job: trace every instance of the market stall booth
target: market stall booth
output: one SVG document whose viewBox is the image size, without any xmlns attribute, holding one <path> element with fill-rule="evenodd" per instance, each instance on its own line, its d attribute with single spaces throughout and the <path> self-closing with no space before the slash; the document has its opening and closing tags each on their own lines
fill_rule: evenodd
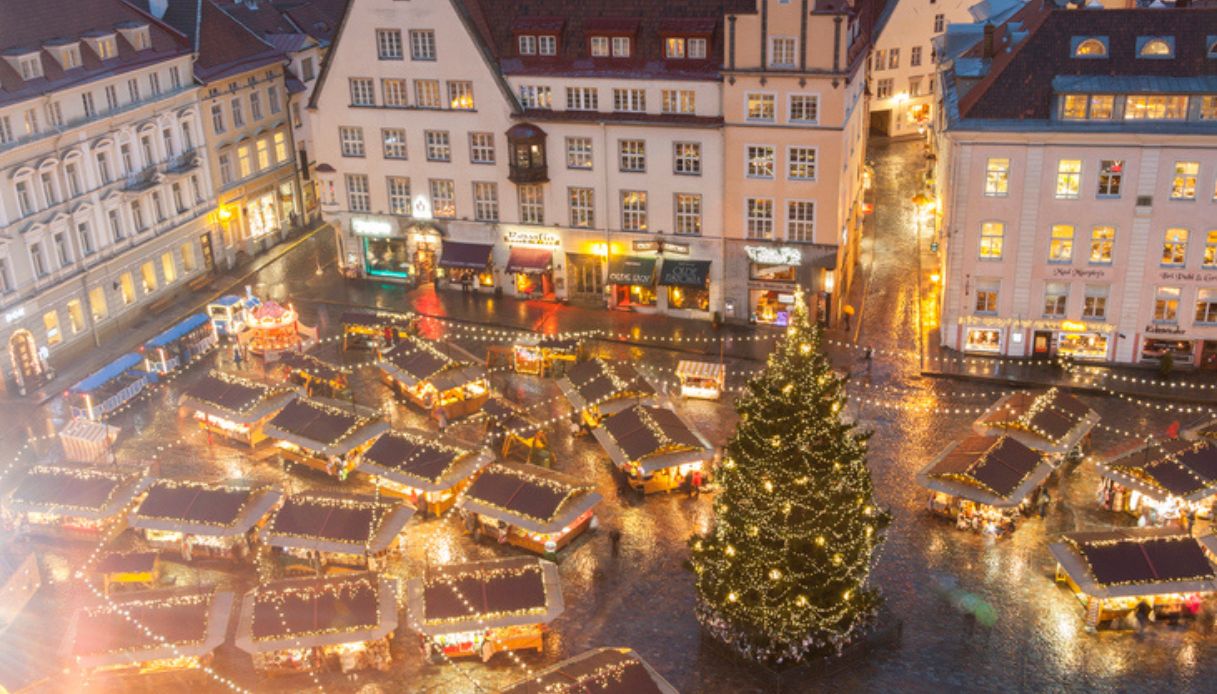
<svg viewBox="0 0 1217 694">
<path fill-rule="evenodd" d="M 290 495 L 272 515 L 262 531 L 261 541 L 273 549 L 287 572 L 337 572 L 367 569 L 378 570 L 383 568 L 388 559 L 402 551 L 404 527 L 414 513 L 411 507 L 391 500 L 357 496 L 340 496 L 315 493 Z"/>
<path fill-rule="evenodd" d="M 692 483 L 691 476 L 704 470 L 713 455 L 713 449 L 703 436 L 688 425 L 671 409 L 656 406 L 636 405 L 605 419 L 592 433 L 618 469 L 625 474 L 629 485 L 645 494 L 668 491 L 679 488 L 687 482 Z"/>
<path fill-rule="evenodd" d="M 143 370 L 143 357 L 137 353 L 130 353 L 120 357 L 72 386 L 67 393 L 71 416 L 95 420 L 100 420 L 137 396 L 150 384 L 157 381 L 156 375 Z"/>
<path fill-rule="evenodd" d="M 581 421 L 589 428 L 598 427 L 602 418 L 637 404 L 653 404 L 659 401 L 659 391 L 636 367 L 627 362 L 605 360 L 597 358 L 573 366 L 558 383 L 560 389 L 574 408 L 580 413 Z"/>
<path fill-rule="evenodd" d="M 129 516 L 129 525 L 143 536 L 150 546 L 175 553 L 188 562 L 194 559 L 221 559 L 238 561 L 250 556 L 255 529 L 263 523 L 268 513 L 282 501 L 282 493 L 271 487 L 243 487 L 197 482 L 160 479 L 151 485 L 143 499 Z"/>
<path fill-rule="evenodd" d="M 126 469 L 37 465 L 30 468 L 11 493 L 4 507 L 5 514 L 18 529 L 19 534 L 29 533 L 69 539 L 99 540 L 113 524 L 125 522 L 124 511 L 139 497 L 151 482 L 145 468 Z"/>
<path fill-rule="evenodd" d="M 1062 535 L 1061 541 L 1050 544 L 1049 549 L 1057 563 L 1056 580 L 1069 588 L 1084 608 L 1086 626 L 1093 628 L 1132 628 L 1129 621 L 1143 602 L 1158 618 L 1172 621 L 1196 615 L 1202 601 L 1217 593 L 1217 576 L 1209 556 L 1217 546 L 1217 535 L 1197 538 L 1176 529 L 1160 528 L 1129 528 L 1106 531 L 1079 532 Z"/>
<path fill-rule="evenodd" d="M 217 335 L 223 337 L 234 337 L 244 331 L 247 326 L 250 312 L 261 305 L 261 300 L 251 294 L 248 290 L 245 296 L 233 295 L 224 295 L 207 305 L 207 314 Z"/>
<path fill-rule="evenodd" d="M 79 417 L 71 419 L 64 428 L 59 431 L 58 436 L 66 460 L 70 462 L 91 463 L 103 463 L 111 460 L 113 453 L 113 447 L 122 429 L 107 424 Z"/>
<path fill-rule="evenodd" d="M 459 494 L 494 457 L 489 449 L 478 450 L 442 440 L 434 433 L 418 431 L 392 431 L 382 436 L 360 456 L 356 471 L 370 476 L 382 493 L 408 499 L 421 515 L 440 516 L 454 505 Z"/>
<path fill-rule="evenodd" d="M 951 444 L 917 475 L 918 483 L 930 490 L 929 511 L 953 520 L 958 528 L 999 535 L 1014 529 L 1019 513 L 1028 510 L 1034 494 L 1043 486 L 1055 469 L 1052 459 L 1009 436 L 989 436 L 973 435 Z"/>
<path fill-rule="evenodd" d="M 370 410 L 354 405 L 316 399 L 299 398 L 290 402 L 263 427 L 264 435 L 273 440 L 285 458 L 345 480 L 354 467 L 358 454 L 370 446 L 375 439 L 389 429 L 389 425 Z"/>
<path fill-rule="evenodd" d="M 238 342 L 250 352 L 272 361 L 277 359 L 283 352 L 293 351 L 302 352 L 317 343 L 317 330 L 300 322 L 297 312 L 290 306 L 284 306 L 274 301 L 267 301 L 249 310 L 244 330 L 237 335 Z"/>
<path fill-rule="evenodd" d="M 411 338 L 400 342 L 393 348 L 382 353 L 377 365 L 386 384 L 405 397 L 410 402 L 436 416 L 441 412 L 450 421 L 477 412 L 490 396 L 489 383 L 485 369 L 472 363 L 459 361 L 442 352 L 431 343 L 419 338 Z"/>
<path fill-rule="evenodd" d="M 409 315 L 382 311 L 361 311 L 357 312 L 344 312 L 340 319 L 343 330 L 343 351 L 355 349 L 387 349 L 397 342 L 411 336 L 415 331 L 417 318 Z"/>
<path fill-rule="evenodd" d="M 682 360 L 678 362 L 675 374 L 680 384 L 680 393 L 682 397 L 693 399 L 719 400 L 725 388 L 726 372 L 725 365 L 718 363 Z"/>
<path fill-rule="evenodd" d="M 458 499 L 456 506 L 460 509 L 467 529 L 479 535 L 487 535 L 502 543 L 512 544 L 535 553 L 553 553 L 563 548 L 591 526 L 594 508 L 603 498 L 589 485 L 584 485 L 569 477 L 535 466 L 496 463 L 486 468 Z"/>
<path fill-rule="evenodd" d="M 111 597 L 104 604 L 82 608 L 76 612 L 66 631 L 64 649 L 80 673 L 89 677 L 101 675 L 170 673 L 200 669 L 210 665 L 215 650 L 224 642 L 234 601 L 234 594 L 211 586 L 137 592 Z"/>
<path fill-rule="evenodd" d="M 269 385 L 231 374 L 213 370 L 186 388 L 179 401 L 180 407 L 196 419 L 201 429 L 252 446 L 266 439 L 263 426 L 300 395 L 298 391 L 289 387 Z"/>
<path fill-rule="evenodd" d="M 1119 453 L 1097 465 L 1101 478 L 1099 493 L 1100 505 L 1106 509 L 1128 513 L 1136 517 L 1144 517 L 1149 525 L 1173 524 L 1185 528 L 1185 518 L 1189 512 L 1204 518 L 1213 518 L 1213 503 L 1217 495 L 1217 443 L 1206 438 L 1195 441 L 1167 440 L 1137 443 L 1135 448 Z"/>
<path fill-rule="evenodd" d="M 991 435 L 1007 434 L 1034 450 L 1056 455 L 1080 455 L 1088 444 L 1090 432 L 1099 421 L 1099 414 L 1072 395 L 1053 387 L 1038 395 L 1022 392 L 1008 394 L 989 407 L 974 424 L 974 429 L 978 434 Z"/>
<path fill-rule="evenodd" d="M 145 369 L 150 372 L 169 373 L 188 364 L 194 359 L 215 347 L 218 341 L 216 331 L 207 314 L 197 313 L 185 319 L 169 329 L 161 333 L 144 344 Z"/>
<path fill-rule="evenodd" d="M 582 339 L 531 335 L 526 335 L 512 345 L 511 357 L 513 370 L 517 373 L 544 376 L 561 376 L 573 365 L 580 361 L 584 354 L 584 345 Z"/>
<path fill-rule="evenodd" d="M 633 650 L 626 648 L 600 647 L 562 661 L 548 668 L 534 673 L 503 690 L 499 694 L 679 694 L 675 688 Z"/>
<path fill-rule="evenodd" d="M 279 362 L 287 367 L 289 381 L 302 389 L 307 396 L 342 400 L 349 399 L 350 394 L 347 370 L 308 353 L 284 352 L 279 356 Z"/>
<path fill-rule="evenodd" d="M 0 549 L 0 635 L 4 632 L 13 622 L 43 584 L 43 580 L 36 554 L 28 548 L 10 546 Z"/>
<path fill-rule="evenodd" d="M 376 573 L 360 572 L 338 576 L 278 580 L 263 584 L 246 593 L 242 601 L 235 639 L 236 646 L 251 655 L 255 669 L 261 673 L 274 674 L 300 673 L 336 667 L 345 672 L 367 669 L 386 671 L 391 665 L 390 642 L 397 625 L 397 580 Z"/>
<path fill-rule="evenodd" d="M 476 656 L 486 662 L 499 652 L 531 649 L 541 652 L 547 625 L 563 612 L 564 607 L 557 565 L 538 558 L 515 557 L 434 567 L 423 576 L 410 579 L 406 585 L 409 626 L 420 635 L 424 650 L 429 656 L 441 653 L 448 658 Z"/>
<path fill-rule="evenodd" d="M 162 569 L 158 552 L 148 551 L 132 551 L 128 552 L 113 552 L 103 555 L 94 565 L 94 571 L 102 578 L 104 594 L 108 595 L 112 592 L 135 590 L 148 590 L 156 588 L 160 580 Z"/>
<path fill-rule="evenodd" d="M 484 420 L 483 439 L 487 444 L 498 448 L 500 456 L 504 459 L 509 458 L 513 452 L 519 450 L 526 451 L 526 462 L 533 462 L 534 455 L 543 451 L 548 451 L 548 437 L 545 429 L 541 424 L 507 401 L 499 397 L 490 398 L 483 406 L 482 413 Z"/>
</svg>

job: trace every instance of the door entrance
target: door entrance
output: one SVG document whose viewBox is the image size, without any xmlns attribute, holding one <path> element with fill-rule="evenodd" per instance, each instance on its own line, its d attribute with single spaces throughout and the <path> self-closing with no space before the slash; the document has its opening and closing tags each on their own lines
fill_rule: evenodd
<svg viewBox="0 0 1217 694">
<path fill-rule="evenodd" d="M 31 388 L 35 388 L 41 385 L 45 376 L 45 370 L 38 354 L 33 335 L 30 331 L 22 329 L 15 332 L 10 339 L 9 346 L 9 352 L 13 371 L 19 392 L 24 395 Z"/>
<path fill-rule="evenodd" d="M 1053 344 L 1053 333 L 1049 331 L 1036 331 L 1033 336 L 1033 356 L 1040 357 L 1048 357 L 1052 352 Z"/>
<path fill-rule="evenodd" d="M 214 268 L 214 261 L 211 237 L 210 233 L 203 233 L 199 238 L 205 272 L 211 272 Z"/>
</svg>

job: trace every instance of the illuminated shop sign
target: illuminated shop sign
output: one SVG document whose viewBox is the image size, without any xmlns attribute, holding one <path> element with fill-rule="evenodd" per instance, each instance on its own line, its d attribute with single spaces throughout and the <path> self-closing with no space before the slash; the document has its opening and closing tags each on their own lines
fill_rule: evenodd
<svg viewBox="0 0 1217 694">
<path fill-rule="evenodd" d="M 776 265 L 800 265 L 802 261 L 802 252 L 800 248 L 792 247 L 749 246 L 745 246 L 745 252 L 749 259 L 757 264 Z"/>
<path fill-rule="evenodd" d="M 363 218 L 354 218 L 351 223 L 352 229 L 356 235 L 365 236 L 374 236 L 381 237 L 393 235 L 394 230 L 394 226 L 391 221 L 383 219 Z"/>
<path fill-rule="evenodd" d="M 561 238 L 557 233 L 537 230 L 514 230 L 508 230 L 505 234 L 505 242 L 509 245 L 537 246 L 546 247 L 557 247 L 561 245 Z"/>
</svg>

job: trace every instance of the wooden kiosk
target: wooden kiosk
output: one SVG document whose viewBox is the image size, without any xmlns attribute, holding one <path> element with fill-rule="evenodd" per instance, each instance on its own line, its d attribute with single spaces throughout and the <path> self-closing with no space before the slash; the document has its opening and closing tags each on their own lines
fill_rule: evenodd
<svg viewBox="0 0 1217 694">
<path fill-rule="evenodd" d="M 680 384 L 680 395 L 685 398 L 692 399 L 719 400 L 725 388 L 726 368 L 722 363 L 682 360 L 678 362 L 675 374 Z"/>
<path fill-rule="evenodd" d="M 383 311 L 354 311 L 342 313 L 340 320 L 343 328 L 343 350 L 376 350 L 387 349 L 398 341 L 410 337 L 415 331 L 417 318 L 408 315 Z"/>
<path fill-rule="evenodd" d="M 527 450 L 526 462 L 532 463 L 535 452 L 548 450 L 548 436 L 545 428 L 512 404 L 497 396 L 490 399 L 483 405 L 482 412 L 484 419 L 483 437 L 487 443 L 497 447 L 502 458 L 507 460 L 515 449 Z"/>
<path fill-rule="evenodd" d="M 471 363 L 457 361 L 442 352 L 430 343 L 419 338 L 411 338 L 400 342 L 393 348 L 382 353 L 377 365 L 381 371 L 384 382 L 414 405 L 434 414 L 441 411 L 449 421 L 477 412 L 490 396 L 489 383 L 485 369 Z"/>
<path fill-rule="evenodd" d="M 1098 464 L 1101 480 L 1099 492 L 1100 505 L 1110 510 L 1124 512 L 1136 517 L 1145 516 L 1151 525 L 1174 524 L 1183 527 L 1183 520 L 1189 511 L 1201 517 L 1213 518 L 1214 502 L 1217 498 L 1217 441 L 1203 438 L 1194 441 L 1168 440 L 1141 443 L 1135 448 Z"/>
<path fill-rule="evenodd" d="M 573 407 L 580 413 L 581 421 L 589 428 L 596 428 L 604 417 L 637 404 L 659 404 L 659 390 L 638 369 L 628 362 L 610 361 L 596 358 L 573 366 L 558 382 L 559 387 Z"/>
<path fill-rule="evenodd" d="M 490 466 L 469 486 L 457 502 L 467 529 L 476 534 L 488 536 L 502 543 L 512 544 L 538 554 L 557 552 L 586 530 L 591 524 L 594 508 L 602 499 L 600 494 L 570 478 L 539 467 L 497 463 Z"/>
<path fill-rule="evenodd" d="M 403 431 L 392 431 L 382 436 L 360 456 L 356 471 L 370 476 L 382 493 L 408 499 L 421 515 L 440 516 L 454 505 L 459 494 L 483 468 L 493 462 L 494 456 L 488 448 L 477 450 L 447 442 L 441 442 L 436 434 L 413 430 Z"/>
<path fill-rule="evenodd" d="M 201 429 L 248 445 L 254 446 L 267 438 L 263 430 L 265 425 L 300 394 L 297 390 L 283 386 L 272 386 L 231 374 L 213 370 L 185 390 L 179 401 L 180 407 L 196 419 Z"/>
<path fill-rule="evenodd" d="M 301 673 L 319 669 L 339 669 L 343 672 L 370 669 L 385 671 L 391 667 L 390 641 L 397 626 L 397 580 L 375 573 L 362 572 L 345 575 L 272 581 L 252 589 L 243 596 L 235 641 L 238 648 L 250 654 L 256 671 L 267 674 Z"/>
<path fill-rule="evenodd" d="M 66 539 L 99 540 L 113 524 L 125 522 L 125 512 L 151 483 L 145 468 L 125 469 L 36 465 L 29 470 L 10 495 L 4 510 L 6 515 L 17 528 L 19 534 L 29 533 Z"/>
<path fill-rule="evenodd" d="M 162 568 L 158 553 L 153 551 L 135 551 L 131 552 L 114 552 L 103 555 L 94 566 L 94 571 L 102 577 L 104 591 L 107 596 L 112 592 L 132 590 L 150 590 L 156 588 L 161 578 Z"/>
<path fill-rule="evenodd" d="M 572 366 L 582 359 L 584 352 L 584 345 L 582 339 L 529 335 L 515 342 L 511 349 L 511 361 L 513 369 L 516 373 L 542 376 L 561 376 Z"/>
<path fill-rule="evenodd" d="M 636 405 L 604 419 L 601 426 L 593 430 L 593 435 L 608 454 L 615 466 L 626 475 L 629 485 L 645 494 L 669 491 L 680 487 L 694 471 L 702 471 L 713 456 L 713 448 L 702 435 L 690 427 L 672 410 L 665 407 Z"/>
<path fill-rule="evenodd" d="M 430 655 L 440 652 L 449 658 L 475 656 L 487 662 L 498 652 L 531 649 L 541 652 L 546 628 L 564 610 L 557 565 L 537 558 L 515 557 L 511 558 L 443 566 L 432 569 L 423 577 L 409 579 L 406 600 L 410 625 L 421 637 L 424 651 Z"/>
<path fill-rule="evenodd" d="M 272 515 L 262 531 L 262 541 L 285 560 L 285 570 L 292 572 L 337 572 L 368 569 L 380 570 L 390 557 L 400 552 L 404 527 L 414 513 L 414 508 L 396 502 L 359 496 L 340 496 L 315 493 L 290 495 Z"/>
<path fill-rule="evenodd" d="M 1217 536 L 1194 537 L 1178 530 L 1163 528 L 1131 528 L 1107 531 L 1080 532 L 1063 535 L 1061 541 L 1050 544 L 1049 549 L 1057 563 L 1056 580 L 1069 588 L 1083 606 L 1086 626 L 1092 628 L 1132 628 L 1128 620 L 1142 602 L 1154 611 L 1157 618 L 1171 621 L 1194 616 L 1202 601 L 1217 591 L 1217 575 L 1209 557 L 1217 547 Z"/>
<path fill-rule="evenodd" d="M 1099 414 L 1073 396 L 1054 387 L 1038 395 L 1022 392 L 1012 393 L 1001 398 L 976 420 L 973 426 L 976 433 L 984 435 L 1010 435 L 1031 449 L 1060 456 L 1083 453 L 1088 445 L 1090 432 L 1099 421 Z"/>
<path fill-rule="evenodd" d="M 389 425 L 370 410 L 353 404 L 318 399 L 300 398 L 289 403 L 263 427 L 264 435 L 273 440 L 285 458 L 344 480 L 354 468 L 358 454 L 370 446 L 375 439 L 389 429 Z"/>
<path fill-rule="evenodd" d="M 530 676 L 503 690 L 499 694 L 580 694 L 591 692 L 598 694 L 678 694 L 677 690 L 650 665 L 631 649 L 625 648 L 600 647 L 562 661 Z"/>
<path fill-rule="evenodd" d="M 249 556 L 256 530 L 265 520 L 268 513 L 282 501 L 283 494 L 272 487 L 241 487 L 196 482 L 161 479 L 152 484 L 144 498 L 130 515 L 128 524 L 143 535 L 150 546 L 175 553 L 184 560 L 203 559 L 218 559 L 239 561 Z"/>
<path fill-rule="evenodd" d="M 310 397 L 319 397 L 340 400 L 348 399 L 350 394 L 347 370 L 308 353 L 286 352 L 279 356 L 279 362 L 288 368 L 288 381 L 298 386 Z"/>
</svg>

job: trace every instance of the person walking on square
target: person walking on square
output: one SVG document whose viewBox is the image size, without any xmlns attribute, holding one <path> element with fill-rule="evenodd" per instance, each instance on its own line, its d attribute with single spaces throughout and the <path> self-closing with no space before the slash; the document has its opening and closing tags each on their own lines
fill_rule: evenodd
<svg viewBox="0 0 1217 694">
<path fill-rule="evenodd" d="M 236 369 L 240 370 L 242 367 L 243 359 L 240 345 L 236 345 L 233 349 L 232 356 L 234 364 Z"/>
<path fill-rule="evenodd" d="M 1046 517 L 1051 500 L 1049 492 L 1044 489 L 1038 500 L 1038 510 L 1039 516 L 1042 520 Z"/>
</svg>

